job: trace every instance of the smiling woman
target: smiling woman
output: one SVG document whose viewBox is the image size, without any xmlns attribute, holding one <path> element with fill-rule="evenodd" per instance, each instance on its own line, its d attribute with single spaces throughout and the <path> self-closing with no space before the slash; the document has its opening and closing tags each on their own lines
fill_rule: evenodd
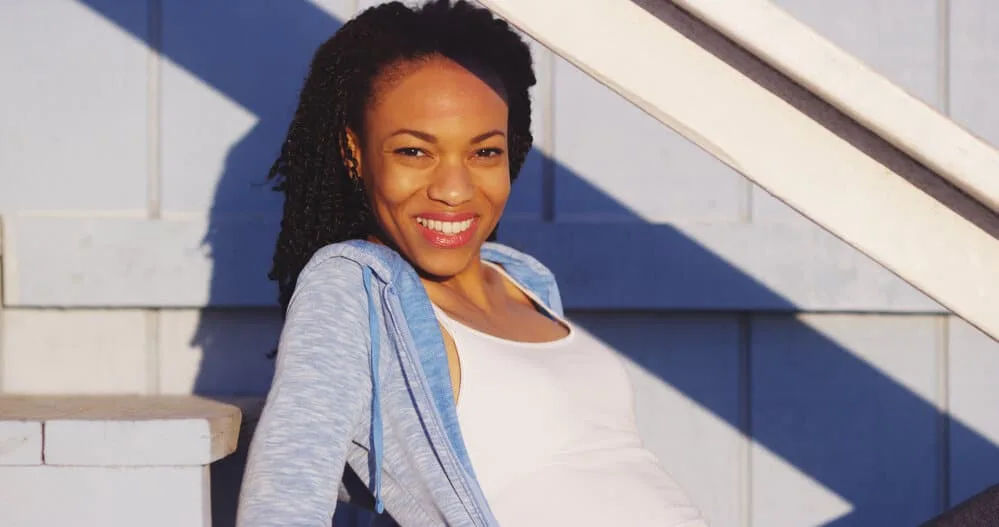
<svg viewBox="0 0 999 527">
<path fill-rule="evenodd" d="M 488 76 L 449 58 L 437 55 L 392 66 L 398 70 L 391 81 L 384 81 L 375 87 L 376 95 L 365 112 L 365 130 L 363 138 L 348 131 L 348 144 L 351 151 L 361 153 L 357 168 L 374 213 L 377 228 L 368 235 L 370 239 L 392 246 L 426 276 L 440 278 L 454 277 L 477 263 L 479 247 L 496 227 L 510 193 L 511 173 L 507 152 L 508 105 L 501 81 L 487 82 Z"/>
<path fill-rule="evenodd" d="M 237 520 L 240 527 L 328 525 L 338 500 L 372 505 L 379 525 L 591 525 L 704 526 L 700 515 L 639 439 L 629 379 L 615 353 L 591 340 L 576 339 L 577 329 L 563 316 L 558 289 L 550 272 L 533 258 L 488 240 L 500 221 L 512 184 L 531 145 L 529 88 L 535 81 L 528 47 L 505 23 L 469 3 L 437 0 L 415 10 L 394 2 L 369 9 L 348 23 L 317 51 L 286 140 L 271 173 L 286 201 L 271 277 L 278 281 L 285 317 L 274 381 L 251 446 Z"/>
</svg>

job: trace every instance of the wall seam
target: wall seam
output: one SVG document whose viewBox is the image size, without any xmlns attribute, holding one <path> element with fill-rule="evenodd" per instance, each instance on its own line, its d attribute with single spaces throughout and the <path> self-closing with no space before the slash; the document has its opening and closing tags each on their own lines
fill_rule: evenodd
<svg viewBox="0 0 999 527">
<path fill-rule="evenodd" d="M 938 38 L 937 53 L 937 80 L 938 102 L 940 110 L 945 115 L 950 115 L 950 64 L 951 60 L 950 53 L 951 48 L 950 41 L 951 36 L 950 19 L 950 0 L 937 0 L 937 34 Z"/>
<path fill-rule="evenodd" d="M 943 315 L 936 318 L 938 327 L 936 396 L 937 402 L 937 450 L 938 492 L 938 512 L 942 513 L 950 508 L 950 424 L 949 375 L 950 353 L 950 324 L 952 319 L 950 315 Z"/>
<path fill-rule="evenodd" d="M 161 114 L 162 94 L 162 60 L 161 53 L 163 42 L 162 0 L 148 0 L 147 27 L 148 44 L 147 53 L 147 161 L 146 169 L 147 183 L 147 220 L 158 221 L 162 218 Z M 152 307 L 145 310 L 145 359 L 146 393 L 160 393 L 160 334 L 161 312 L 159 308 Z"/>
<path fill-rule="evenodd" d="M 5 373 L 4 368 L 5 364 L 6 338 L 5 331 L 6 307 L 4 304 L 4 279 L 3 260 L 4 249 L 3 244 L 4 240 L 2 235 L 4 231 L 2 222 L 4 218 L 0 217 L 0 394 L 4 393 L 4 385 Z"/>
<path fill-rule="evenodd" d="M 742 223 L 753 223 L 755 214 L 754 209 L 754 184 L 747 178 L 740 174 L 745 188 L 744 197 L 741 206 L 739 217 Z"/>
<path fill-rule="evenodd" d="M 160 133 L 161 121 L 161 75 L 162 23 L 162 0 L 148 0 L 148 8 L 147 35 L 149 43 L 147 50 L 147 128 L 146 132 L 147 138 L 146 174 L 147 178 L 147 218 L 153 220 L 158 219 L 162 216 L 160 159 L 161 151 Z"/>
<path fill-rule="evenodd" d="M 739 373 L 738 377 L 739 409 L 739 427 L 742 438 L 740 445 L 739 496 L 740 494 L 740 524 L 744 527 L 751 527 L 752 521 L 752 440 L 751 359 L 753 314 L 745 312 L 740 314 L 738 319 L 739 343 Z"/>
</svg>

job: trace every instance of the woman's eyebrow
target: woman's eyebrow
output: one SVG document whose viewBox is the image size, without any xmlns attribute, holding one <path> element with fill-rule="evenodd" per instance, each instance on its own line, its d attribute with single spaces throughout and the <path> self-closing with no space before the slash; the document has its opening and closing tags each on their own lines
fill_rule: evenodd
<svg viewBox="0 0 999 527">
<path fill-rule="evenodd" d="M 410 129 L 399 129 L 388 136 L 392 137 L 400 135 L 411 135 L 417 138 L 430 143 L 437 143 L 437 138 L 431 134 L 428 133 Z"/>
<path fill-rule="evenodd" d="M 505 133 L 499 130 L 492 130 L 490 131 L 479 135 L 475 137 L 471 140 L 471 144 L 475 144 L 484 141 L 489 138 L 495 136 L 500 136 L 505 137 Z"/>
<path fill-rule="evenodd" d="M 410 129 L 399 129 L 389 135 L 389 137 L 393 137 L 401 135 L 410 135 L 427 142 L 434 144 L 438 142 L 436 137 L 434 135 L 421 131 Z M 505 137 L 506 134 L 502 130 L 495 129 L 473 137 L 470 143 L 475 144 L 482 142 L 494 136 L 498 136 Z"/>
</svg>

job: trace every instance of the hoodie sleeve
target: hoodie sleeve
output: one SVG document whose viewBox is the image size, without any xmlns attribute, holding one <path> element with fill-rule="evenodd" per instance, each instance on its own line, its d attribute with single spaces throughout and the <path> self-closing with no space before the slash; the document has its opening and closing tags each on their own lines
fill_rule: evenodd
<svg viewBox="0 0 999 527">
<path fill-rule="evenodd" d="M 371 381 L 367 365 L 369 342 L 367 303 L 360 265 L 340 257 L 311 262 L 301 274 L 287 311 L 278 349 L 274 379 L 250 447 L 239 502 L 237 527 L 329 527 L 336 506 L 337 492 L 346 461 L 347 448 L 370 400 Z"/>
</svg>

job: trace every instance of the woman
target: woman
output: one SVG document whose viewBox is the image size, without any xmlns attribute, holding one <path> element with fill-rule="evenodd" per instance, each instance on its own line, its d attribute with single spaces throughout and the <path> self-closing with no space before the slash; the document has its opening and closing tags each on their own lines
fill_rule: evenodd
<svg viewBox="0 0 999 527">
<path fill-rule="evenodd" d="M 282 152 L 271 173 L 287 197 L 271 278 L 277 279 L 286 313 L 273 385 L 253 440 L 240 501 L 239 526 L 328 526 L 337 500 L 371 502 L 385 525 L 610 525 L 703 526 L 700 516 L 640 442 L 635 425 L 631 389 L 619 359 L 612 352 L 576 337 L 576 329 L 563 316 L 555 280 L 540 263 L 507 247 L 487 242 L 499 221 L 515 177 L 531 147 L 529 87 L 535 83 L 528 46 L 503 22 L 468 3 L 440 0 L 414 10 L 397 3 L 373 7 L 346 24 L 317 51 Z"/>
</svg>

